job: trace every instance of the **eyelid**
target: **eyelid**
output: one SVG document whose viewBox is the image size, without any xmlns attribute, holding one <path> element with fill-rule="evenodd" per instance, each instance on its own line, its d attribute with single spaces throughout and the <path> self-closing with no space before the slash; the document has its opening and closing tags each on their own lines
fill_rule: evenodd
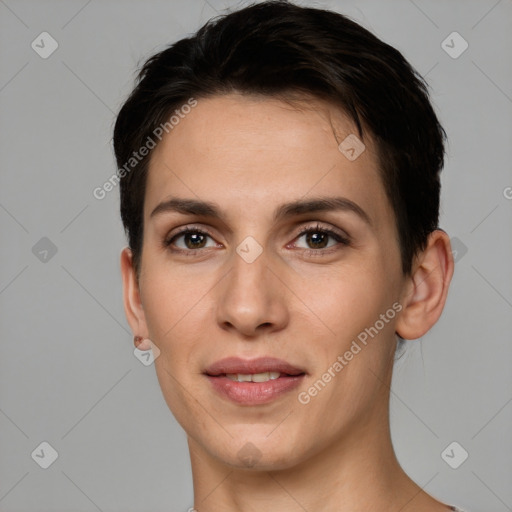
<svg viewBox="0 0 512 512">
<path fill-rule="evenodd" d="M 207 235 L 213 239 L 215 238 L 211 231 L 206 227 L 190 224 L 181 227 L 165 236 L 163 240 L 164 246 L 168 246 L 173 240 L 182 234 L 192 232 L 196 232 Z"/>
<path fill-rule="evenodd" d="M 331 225 L 322 225 L 320 221 L 314 221 L 311 225 L 301 226 L 299 233 L 296 236 L 296 238 L 308 232 L 317 230 L 321 232 L 325 232 L 332 235 L 335 235 L 348 242 L 350 241 L 350 237 L 346 231 L 342 230 Z"/>
</svg>

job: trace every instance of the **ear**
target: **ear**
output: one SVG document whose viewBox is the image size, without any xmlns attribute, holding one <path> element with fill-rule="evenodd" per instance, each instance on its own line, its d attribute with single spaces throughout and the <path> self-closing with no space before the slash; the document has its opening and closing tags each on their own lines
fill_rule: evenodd
<svg viewBox="0 0 512 512">
<path fill-rule="evenodd" d="M 133 266 L 132 251 L 126 246 L 121 253 L 120 262 L 123 285 L 123 300 L 126 318 L 134 334 L 140 336 L 144 339 L 148 338 L 148 333 L 145 316 L 140 297 L 139 286 L 135 270 Z"/>
<path fill-rule="evenodd" d="M 404 289 L 404 293 L 401 301 L 403 309 L 396 323 L 396 332 L 404 339 L 415 339 L 419 338 L 429 331 L 439 318 L 443 310 L 454 269 L 454 263 L 449 236 L 443 231 L 438 229 L 432 232 L 429 236 L 426 248 L 417 258 L 411 274 Z"/>
</svg>

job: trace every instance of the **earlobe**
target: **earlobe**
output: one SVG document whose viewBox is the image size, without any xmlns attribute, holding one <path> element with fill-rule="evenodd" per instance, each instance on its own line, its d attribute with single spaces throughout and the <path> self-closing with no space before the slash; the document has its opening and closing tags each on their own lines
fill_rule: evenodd
<svg viewBox="0 0 512 512">
<path fill-rule="evenodd" d="M 148 337 L 146 322 L 143 307 L 141 302 L 139 286 L 134 268 L 133 267 L 132 253 L 128 246 L 121 251 L 120 262 L 123 285 L 123 300 L 126 318 L 134 334 L 146 338 Z"/>
<path fill-rule="evenodd" d="M 446 300 L 448 291 L 454 268 L 454 262 L 449 237 L 444 231 L 438 229 L 432 232 L 429 236 L 426 248 L 417 258 L 412 274 L 407 283 L 402 300 L 403 309 L 396 325 L 396 331 L 403 339 L 416 339 L 428 332 L 441 316 Z"/>
</svg>

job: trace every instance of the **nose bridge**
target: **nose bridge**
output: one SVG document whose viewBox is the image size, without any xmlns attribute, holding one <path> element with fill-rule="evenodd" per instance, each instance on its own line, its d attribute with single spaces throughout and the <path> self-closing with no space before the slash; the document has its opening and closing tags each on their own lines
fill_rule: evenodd
<svg viewBox="0 0 512 512">
<path fill-rule="evenodd" d="M 262 246 L 252 237 L 247 237 L 237 247 L 233 253 L 230 263 L 231 269 L 227 276 L 218 298 L 217 319 L 219 324 L 224 327 L 231 326 L 247 335 L 254 334 L 258 327 L 264 325 L 282 328 L 287 318 L 287 314 L 282 286 L 269 267 L 272 259 Z"/>
<path fill-rule="evenodd" d="M 256 246 L 254 241 L 249 240 L 245 240 L 236 248 L 236 252 L 231 259 L 232 270 L 228 279 L 229 296 L 240 301 L 239 305 L 246 308 L 253 307 L 257 304 L 255 303 L 251 305 L 251 301 L 267 300 L 272 293 L 272 286 L 268 286 L 267 280 L 270 272 L 268 268 L 269 261 L 268 255 L 259 244 Z"/>
</svg>

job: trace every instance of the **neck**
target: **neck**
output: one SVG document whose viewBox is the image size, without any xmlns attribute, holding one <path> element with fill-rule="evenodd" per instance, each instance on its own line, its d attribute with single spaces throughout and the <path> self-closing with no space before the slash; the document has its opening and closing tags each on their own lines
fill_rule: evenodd
<svg viewBox="0 0 512 512">
<path fill-rule="evenodd" d="M 321 450 L 309 457 L 305 456 L 301 463 L 286 469 L 272 470 L 242 469 L 227 465 L 210 455 L 197 443 L 188 437 L 193 476 L 195 508 L 198 512 L 235 512 L 272 509 L 284 512 L 337 510 L 336 512 L 377 510 L 426 511 L 447 511 L 446 507 L 427 495 L 407 476 L 398 463 L 392 446 L 386 408 L 386 423 L 380 415 L 378 426 L 370 419 L 351 429 L 351 433 L 329 443 Z"/>
</svg>

